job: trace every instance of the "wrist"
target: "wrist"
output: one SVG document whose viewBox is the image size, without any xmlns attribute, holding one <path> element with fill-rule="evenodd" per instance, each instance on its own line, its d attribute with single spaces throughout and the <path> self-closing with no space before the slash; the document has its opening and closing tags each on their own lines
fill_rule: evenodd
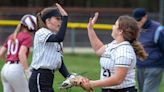
<svg viewBox="0 0 164 92">
<path fill-rule="evenodd" d="M 91 80 L 90 82 L 90 86 L 92 89 L 96 87 L 95 82 Z"/>
</svg>

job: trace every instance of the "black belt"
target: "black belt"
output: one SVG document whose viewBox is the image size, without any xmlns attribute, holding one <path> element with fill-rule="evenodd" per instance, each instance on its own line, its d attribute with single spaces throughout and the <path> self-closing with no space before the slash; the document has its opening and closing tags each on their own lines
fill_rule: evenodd
<svg viewBox="0 0 164 92">
<path fill-rule="evenodd" d="M 102 89 L 102 92 L 127 92 L 129 90 L 134 90 L 129 92 L 137 92 L 137 91 L 133 85 L 132 87 L 130 87 L 119 89 L 109 89 L 111 88 L 106 89 Z"/>
<path fill-rule="evenodd" d="M 32 69 L 32 71 L 37 72 L 44 73 L 49 72 L 54 73 L 54 70 L 46 69 L 38 68 L 40 69 Z"/>
<path fill-rule="evenodd" d="M 18 64 L 19 62 L 19 60 L 15 61 L 6 61 L 10 63 L 8 64 Z"/>
</svg>

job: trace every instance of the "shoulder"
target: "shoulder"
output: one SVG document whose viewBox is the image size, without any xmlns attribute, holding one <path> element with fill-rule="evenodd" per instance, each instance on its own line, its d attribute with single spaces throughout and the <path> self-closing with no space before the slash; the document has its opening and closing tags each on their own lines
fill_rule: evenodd
<svg viewBox="0 0 164 92">
<path fill-rule="evenodd" d="M 160 24 L 160 23 L 156 21 L 152 20 L 152 25 L 155 29 L 156 28 L 161 25 Z"/>
<path fill-rule="evenodd" d="M 134 54 L 134 50 L 132 46 L 131 46 L 129 42 L 126 41 L 118 45 L 116 49 L 116 53 L 119 53 L 119 56 L 130 56 Z"/>
<path fill-rule="evenodd" d="M 30 33 L 26 32 L 21 32 L 19 33 L 17 38 L 19 39 L 20 38 L 32 38 L 32 35 Z"/>
<path fill-rule="evenodd" d="M 49 29 L 45 28 L 40 28 L 36 33 L 36 34 L 47 33 L 52 33 Z"/>
</svg>

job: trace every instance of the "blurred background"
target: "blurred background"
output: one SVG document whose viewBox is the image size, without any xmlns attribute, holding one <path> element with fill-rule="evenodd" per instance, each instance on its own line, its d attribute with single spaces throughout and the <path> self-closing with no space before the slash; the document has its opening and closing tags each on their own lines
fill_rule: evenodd
<svg viewBox="0 0 164 92">
<path fill-rule="evenodd" d="M 149 17 L 157 21 L 160 21 L 161 24 L 164 24 L 164 0 L 0 0 L 0 47 L 4 42 L 8 35 L 14 32 L 16 26 L 23 15 L 29 13 L 35 15 L 41 10 L 46 7 L 55 5 L 55 3 L 57 3 L 61 4 L 68 13 L 69 15 L 68 26 L 65 39 L 64 42 L 64 52 L 69 52 L 69 54 L 64 55 L 64 60 L 66 64 L 71 72 L 75 72 L 81 74 L 83 74 L 89 78 L 94 79 L 99 79 L 99 63 L 99 59 L 96 55 L 92 53 L 89 52 L 93 52 L 88 37 L 86 29 L 86 26 L 90 17 L 93 16 L 96 11 L 100 12 L 100 15 L 98 19 L 97 24 L 101 24 L 101 26 L 96 28 L 95 27 L 96 32 L 99 37 L 104 43 L 109 43 L 112 39 L 111 35 L 112 27 L 112 26 L 116 20 L 120 15 L 127 15 L 131 16 L 134 8 L 141 7 L 145 8 L 148 11 Z M 60 83 L 65 79 L 58 74 L 55 76 L 56 80 L 54 86 L 56 92 L 85 92 L 79 88 L 71 89 L 71 91 L 60 91 L 58 87 Z M 159 92 L 164 92 L 164 77 L 161 83 L 160 90 Z M 0 92 L 2 92 L 2 88 L 1 79 L 0 82 Z M 0 61 L 0 69 L 1 69 L 4 63 Z M 93 91 L 96 92 L 100 92 L 100 88 Z M 29 61 L 31 62 L 32 56 L 30 55 Z M 77 52 L 80 53 L 80 54 L 73 54 Z M 86 53 L 85 54 L 81 54 L 82 53 Z"/>
<path fill-rule="evenodd" d="M 16 20 L 20 20 L 20 19 L 23 15 L 28 13 L 36 15 L 40 10 L 44 8 L 49 6 L 53 6 L 56 2 L 62 5 L 68 13 L 69 15 L 69 23 L 87 23 L 90 16 L 93 16 L 96 11 L 100 12 L 100 15 L 97 23 L 102 24 L 107 24 L 110 26 L 113 24 L 120 15 L 131 15 L 133 9 L 138 7 L 142 7 L 146 9 L 149 13 L 150 17 L 155 20 L 160 21 L 163 25 L 164 21 L 163 19 L 164 17 L 164 0 L 0 0 L 0 20 L 11 20 L 9 21 Z M 71 52 L 75 52 L 77 48 L 90 48 L 90 45 L 88 37 L 86 32 L 86 28 L 74 27 L 68 27 L 68 28 L 64 42 L 64 45 L 65 49 L 69 47 Z M 15 25 L 11 25 L 11 22 L 6 22 L 8 23 L 4 24 L 0 22 L 0 45 L 2 45 L 8 35 L 14 31 L 15 27 Z M 96 29 L 96 32 L 100 38 L 104 43 L 109 43 L 112 39 L 110 33 L 111 35 L 111 28 L 103 28 L 101 29 Z M 86 51 L 91 50 L 89 49 Z"/>
</svg>

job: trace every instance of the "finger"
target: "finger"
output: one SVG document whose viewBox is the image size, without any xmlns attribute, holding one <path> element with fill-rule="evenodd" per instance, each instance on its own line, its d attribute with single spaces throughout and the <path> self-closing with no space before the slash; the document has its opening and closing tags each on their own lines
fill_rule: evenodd
<svg viewBox="0 0 164 92">
<path fill-rule="evenodd" d="M 92 22 L 95 23 L 97 21 L 99 14 L 100 13 L 96 12 L 93 18 Z"/>
<path fill-rule="evenodd" d="M 56 3 L 56 5 L 60 12 L 63 16 L 67 16 L 68 15 L 66 11 L 62 8 L 60 4 Z"/>
</svg>

